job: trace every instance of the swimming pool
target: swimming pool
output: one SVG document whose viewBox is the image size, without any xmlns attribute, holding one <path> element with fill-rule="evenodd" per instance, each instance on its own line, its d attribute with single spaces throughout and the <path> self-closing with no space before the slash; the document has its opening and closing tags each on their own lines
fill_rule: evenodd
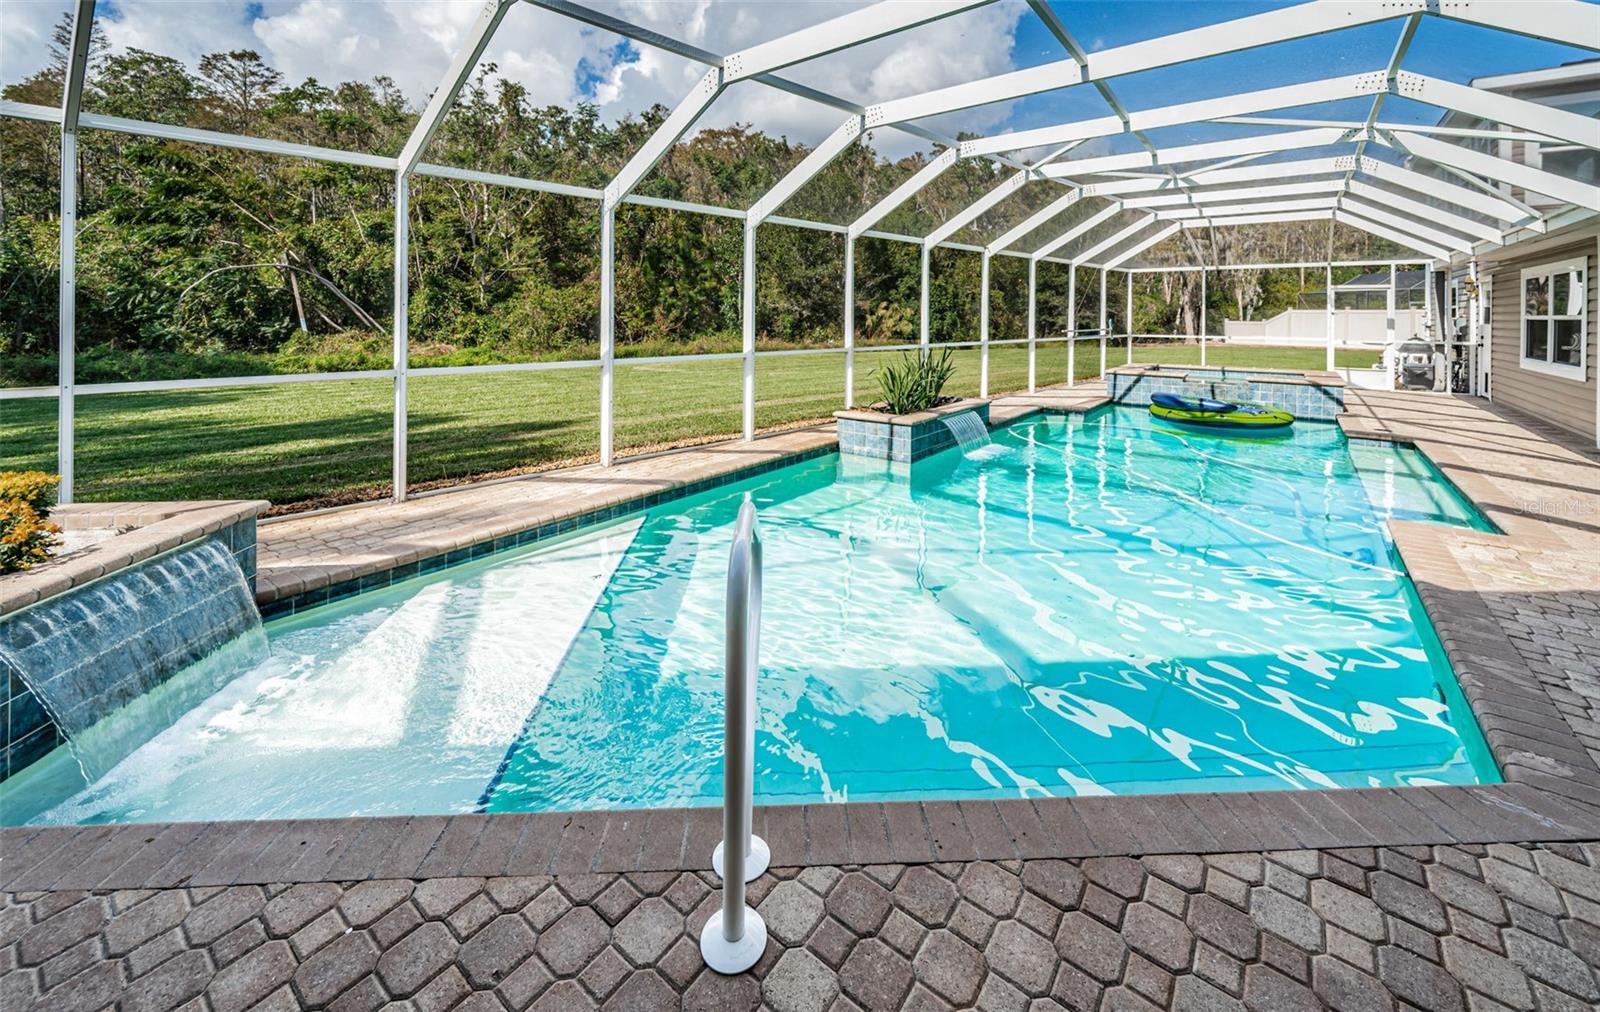
<svg viewBox="0 0 1600 1012">
<path fill-rule="evenodd" d="M 246 659 L 233 681 L 87 787 L 63 750 L 0 787 L 8 821 L 94 822 L 713 805 L 720 793 L 723 586 L 733 517 L 747 493 L 759 507 L 767 564 L 757 742 L 757 802 L 955 798 L 1493 782 L 1500 778 L 1384 529 L 1389 518 L 1484 526 L 1478 514 L 1411 448 L 1346 440 L 1335 425 L 1301 424 L 1279 438 L 1244 438 L 1165 427 L 1137 408 L 1105 408 L 1087 416 L 1037 416 L 995 431 L 992 444 L 903 466 L 830 454 L 560 539 L 501 554 L 268 623 L 270 655 Z"/>
</svg>

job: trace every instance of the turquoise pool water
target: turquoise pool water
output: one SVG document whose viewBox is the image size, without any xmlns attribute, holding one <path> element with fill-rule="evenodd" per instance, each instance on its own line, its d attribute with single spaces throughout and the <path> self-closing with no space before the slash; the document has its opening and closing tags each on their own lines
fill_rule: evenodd
<svg viewBox="0 0 1600 1012">
<path fill-rule="evenodd" d="M 45 772 L 5 792 L 13 810 L 43 822 L 639 807 L 715 803 L 720 791 L 723 588 L 732 521 L 745 494 L 758 504 L 767 560 L 757 752 L 758 802 L 986 797 L 1483 782 L 1499 778 L 1412 589 L 1391 553 L 1383 522 L 1393 518 L 1482 526 L 1484 521 L 1414 450 L 1375 443 L 1349 444 L 1334 425 L 1300 424 L 1282 438 L 1245 438 L 1165 427 L 1140 410 L 1108 409 L 1089 416 L 1041 417 L 995 431 L 992 445 L 922 460 L 910 477 L 889 465 L 832 455 L 689 498 L 554 544 L 515 551 L 269 624 L 272 654 L 95 783 L 45 799 Z"/>
</svg>

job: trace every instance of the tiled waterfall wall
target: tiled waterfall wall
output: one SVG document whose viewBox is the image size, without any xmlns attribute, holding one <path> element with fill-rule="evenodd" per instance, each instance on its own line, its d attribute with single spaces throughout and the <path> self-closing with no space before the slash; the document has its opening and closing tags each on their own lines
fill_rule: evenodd
<svg viewBox="0 0 1600 1012">
<path fill-rule="evenodd" d="M 46 627 L 35 608 L 81 607 L 85 623 L 94 619 L 79 602 L 85 594 L 94 592 L 95 583 L 76 586 L 24 610 L 0 618 L 0 781 L 14 775 L 64 742 L 61 731 L 15 667 L 6 660 L 4 647 L 9 643 L 19 650 L 31 646 Z M 178 638 L 160 653 L 165 659 L 152 669 L 136 672 L 139 681 L 147 685 L 159 684 L 195 659 L 197 653 L 238 632 L 230 629 L 210 629 L 180 622 L 164 623 L 168 636 Z M 256 563 L 256 519 L 252 514 L 182 547 L 189 548 L 214 542 L 227 551 L 241 569 L 247 584 L 253 588 Z M 184 588 L 174 588 L 176 599 L 187 608 L 200 608 L 205 602 L 184 600 Z M 130 649 L 120 652 L 126 658 L 147 656 L 149 652 Z M 130 636 L 148 636 L 149 630 L 136 628 L 127 631 Z M 150 559 L 125 567 L 130 570 L 150 564 Z"/>
<path fill-rule="evenodd" d="M 1344 409 L 1344 387 L 1342 383 L 1323 382 L 1293 374 L 1279 375 L 1198 369 L 1180 371 L 1112 371 L 1109 375 L 1111 401 L 1117 404 L 1148 406 L 1154 393 L 1168 393 L 1193 398 L 1202 397 L 1223 400 L 1241 400 L 1286 410 L 1300 419 L 1332 422 Z"/>
</svg>

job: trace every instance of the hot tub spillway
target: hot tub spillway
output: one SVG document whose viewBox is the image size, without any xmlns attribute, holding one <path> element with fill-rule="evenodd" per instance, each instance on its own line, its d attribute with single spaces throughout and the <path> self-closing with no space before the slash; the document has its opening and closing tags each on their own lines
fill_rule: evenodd
<svg viewBox="0 0 1600 1012">
<path fill-rule="evenodd" d="M 264 660 L 268 646 L 254 599 L 238 563 L 223 543 L 208 540 L 180 548 L 37 604 L 0 621 L 0 668 L 9 666 L 38 700 L 67 741 L 86 778 L 92 781 L 241 673 Z"/>
</svg>

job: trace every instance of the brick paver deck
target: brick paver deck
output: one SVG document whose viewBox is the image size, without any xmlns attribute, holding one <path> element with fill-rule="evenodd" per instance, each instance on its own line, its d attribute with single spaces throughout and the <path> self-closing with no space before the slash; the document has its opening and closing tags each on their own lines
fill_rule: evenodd
<svg viewBox="0 0 1600 1012">
<path fill-rule="evenodd" d="M 708 872 L 471 878 L 20 894 L 0 908 L 0 1004 L 9 1009 L 173 1008 L 377 1010 L 773 1009 L 788 1012 L 867 1009 L 1106 1010 L 1449 1010 L 1592 1009 L 1600 999 L 1600 846 L 1493 846 L 1311 850 L 1162 857 L 780 868 L 756 881 L 749 894 L 769 929 L 769 946 L 752 972 L 724 978 L 704 968 L 695 939 L 720 905 Z"/>
<path fill-rule="evenodd" d="M 867 1009 L 906 1008 L 1061 1009 L 1595 1009 L 1600 995 L 1600 460 L 1576 442 L 1473 400 L 1351 392 L 1350 434 L 1413 441 L 1499 524 L 1503 535 L 1418 524 L 1396 524 L 1396 540 L 1506 777 L 1503 786 L 758 809 L 758 828 L 773 846 L 775 868 L 750 888 L 772 936 L 754 972 L 723 979 L 702 968 L 693 938 L 717 905 L 704 857 L 718 833 L 713 812 L 608 813 L 0 831 L 0 1006 L 28 1008 L 407 1009 Z"/>
</svg>

